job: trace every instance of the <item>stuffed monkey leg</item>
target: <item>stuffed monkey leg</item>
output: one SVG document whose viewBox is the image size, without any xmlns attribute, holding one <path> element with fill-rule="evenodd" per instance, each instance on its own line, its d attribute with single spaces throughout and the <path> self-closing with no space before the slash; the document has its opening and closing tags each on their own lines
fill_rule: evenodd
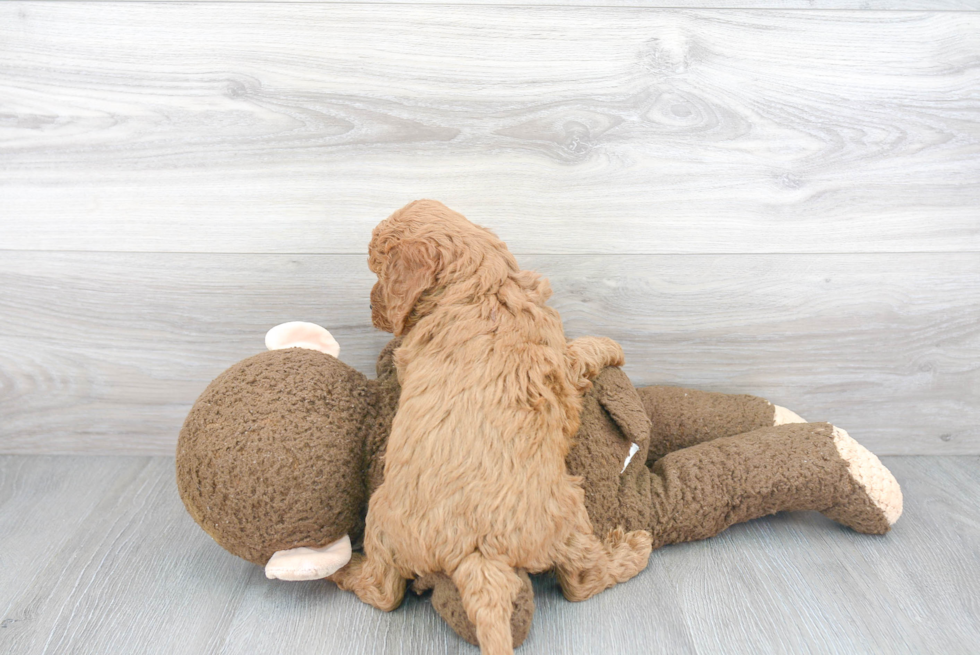
<svg viewBox="0 0 980 655">
<path fill-rule="evenodd" d="M 671 452 L 718 438 L 737 435 L 761 428 L 793 422 L 805 422 L 799 416 L 762 398 L 743 394 L 726 394 L 675 387 L 652 386 L 637 389 L 645 410 L 653 425 L 647 462 L 651 466 L 657 460 Z"/>
<path fill-rule="evenodd" d="M 827 423 L 803 423 L 764 428 L 736 436 L 719 438 L 668 454 L 655 463 L 651 477 L 651 528 L 655 548 L 667 544 L 701 539 L 713 536 L 731 525 L 780 511 L 815 510 L 859 532 L 877 534 L 886 533 L 901 513 L 901 492 L 895 479 L 874 455 L 859 445 L 844 432 Z"/>
</svg>

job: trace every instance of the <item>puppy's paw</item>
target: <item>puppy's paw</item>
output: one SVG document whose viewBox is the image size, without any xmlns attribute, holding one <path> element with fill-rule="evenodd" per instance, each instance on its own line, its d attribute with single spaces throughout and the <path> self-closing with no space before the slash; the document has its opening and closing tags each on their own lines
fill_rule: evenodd
<svg viewBox="0 0 980 655">
<path fill-rule="evenodd" d="M 353 552 L 348 564 L 326 578 L 336 584 L 340 589 L 348 591 L 353 590 L 352 585 L 353 580 L 357 578 L 365 560 L 363 553 Z"/>
<path fill-rule="evenodd" d="M 622 582 L 633 577 L 646 567 L 652 548 L 652 536 L 650 532 L 642 530 L 624 532 L 620 527 L 609 532 L 604 541 L 605 545 L 610 549 L 612 557 L 617 564 L 615 576 L 617 582 Z"/>
<path fill-rule="evenodd" d="M 577 379 L 576 386 L 583 386 L 582 379 L 590 380 L 596 377 L 607 366 L 622 366 L 626 358 L 620 345 L 611 339 L 603 337 L 582 337 L 569 342 L 568 347 L 569 361 L 573 379 Z"/>
<path fill-rule="evenodd" d="M 606 361 L 599 370 L 608 366 L 619 367 L 625 365 L 625 354 L 620 344 L 609 338 L 602 337 L 598 339 L 602 342 L 602 351 Z"/>
<path fill-rule="evenodd" d="M 626 533 L 625 538 L 625 542 L 629 545 L 631 550 L 638 552 L 645 552 L 649 553 L 652 549 L 652 536 L 650 532 L 645 530 L 637 530 Z"/>
</svg>

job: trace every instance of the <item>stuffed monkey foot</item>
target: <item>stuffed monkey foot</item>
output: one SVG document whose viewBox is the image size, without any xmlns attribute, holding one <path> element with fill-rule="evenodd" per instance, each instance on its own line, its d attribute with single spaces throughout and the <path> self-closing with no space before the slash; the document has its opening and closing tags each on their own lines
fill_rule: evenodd
<svg viewBox="0 0 980 655">
<path fill-rule="evenodd" d="M 858 444 L 843 431 L 827 423 L 792 423 L 755 430 L 744 434 L 716 439 L 670 453 L 657 461 L 651 472 L 651 529 L 657 546 L 706 538 L 715 535 L 731 525 L 781 511 L 815 510 L 836 521 L 859 532 L 877 534 L 885 533 L 901 514 L 901 492 L 894 478 L 875 456 Z"/>
<path fill-rule="evenodd" d="M 870 534 L 884 534 L 899 518 L 903 509 L 903 499 L 900 487 L 892 474 L 875 455 L 859 444 L 842 429 L 833 426 L 832 439 L 839 455 L 847 464 L 852 481 L 853 490 L 843 501 L 821 512 L 826 516 L 859 532 Z"/>
<path fill-rule="evenodd" d="M 794 423 L 806 423 L 807 421 L 794 412 L 784 407 L 773 405 L 773 420 L 772 425 L 776 426 Z"/>
<path fill-rule="evenodd" d="M 824 512 L 826 516 L 859 532 L 873 534 L 883 534 L 901 517 L 903 505 L 901 489 L 894 477 L 875 455 L 856 442 L 847 432 L 835 426 L 832 433 L 834 444 L 841 458 L 848 464 L 849 472 L 859 489 L 842 504 Z M 785 407 L 773 405 L 773 425 L 777 426 L 798 423 L 806 423 L 805 419 Z"/>
</svg>

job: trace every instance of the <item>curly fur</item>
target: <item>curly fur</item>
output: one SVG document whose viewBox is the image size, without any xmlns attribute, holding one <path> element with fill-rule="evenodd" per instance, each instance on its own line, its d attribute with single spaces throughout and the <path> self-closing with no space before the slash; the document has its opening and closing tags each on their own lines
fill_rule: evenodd
<svg viewBox="0 0 980 655">
<path fill-rule="evenodd" d="M 379 277 L 371 295 L 374 326 L 405 337 L 395 356 L 402 393 L 387 447 L 384 481 L 369 500 L 363 555 L 333 577 L 336 582 L 378 608 L 390 611 L 401 603 L 407 578 L 438 572 L 448 573 L 455 582 L 484 654 L 512 653 L 510 614 L 521 584 L 515 568 L 536 572 L 554 568 L 566 598 L 581 601 L 636 574 L 645 567 L 652 546 L 649 532 L 612 531 L 602 542 L 593 535 L 579 479 L 566 473 L 565 458 L 578 427 L 582 391 L 603 367 L 622 364 L 622 349 L 610 339 L 587 338 L 566 342 L 558 312 L 544 305 L 551 293 L 548 282 L 532 272 L 521 270 L 501 239 L 437 202 L 421 199 L 397 211 L 374 230 L 369 250 L 369 266 Z"/>
</svg>

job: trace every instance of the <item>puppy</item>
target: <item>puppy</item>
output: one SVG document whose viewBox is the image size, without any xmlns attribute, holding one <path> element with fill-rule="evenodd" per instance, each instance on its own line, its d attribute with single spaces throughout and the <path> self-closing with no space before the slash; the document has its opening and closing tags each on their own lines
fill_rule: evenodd
<svg viewBox="0 0 980 655">
<path fill-rule="evenodd" d="M 484 654 L 512 654 L 510 616 L 521 582 L 514 569 L 538 572 L 554 568 L 566 598 L 580 601 L 635 575 L 645 567 L 652 547 L 650 533 L 613 531 L 602 542 L 593 535 L 579 480 L 566 473 L 565 458 L 578 427 L 582 392 L 604 366 L 622 364 L 623 350 L 610 339 L 586 338 L 566 342 L 559 314 L 544 304 L 552 292 L 546 280 L 521 269 L 499 238 L 435 201 L 421 199 L 397 211 L 374 230 L 369 248 L 369 266 L 379 279 L 372 292 L 372 321 L 379 328 L 405 337 L 394 357 L 402 390 L 387 446 L 384 481 L 369 501 L 363 553 L 332 578 L 374 607 L 389 611 L 400 605 L 408 578 L 443 571 L 455 582 Z"/>
</svg>

